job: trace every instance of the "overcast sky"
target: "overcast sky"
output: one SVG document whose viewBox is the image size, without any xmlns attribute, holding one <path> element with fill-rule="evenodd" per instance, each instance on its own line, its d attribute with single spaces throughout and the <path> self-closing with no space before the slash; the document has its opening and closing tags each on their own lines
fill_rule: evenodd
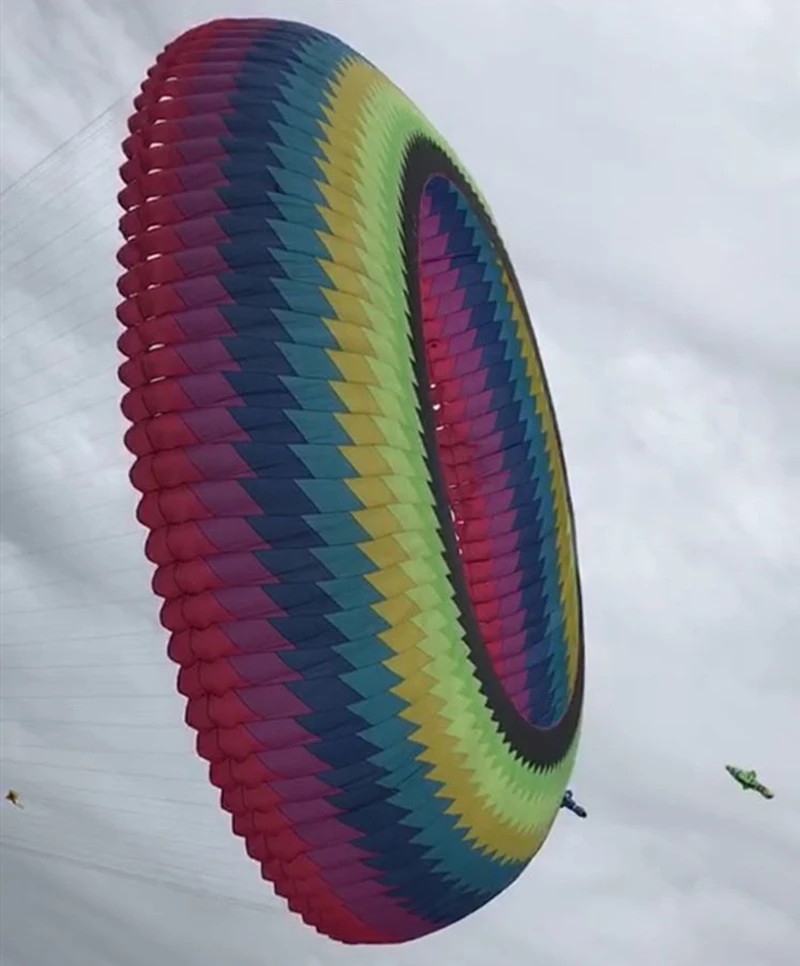
<svg viewBox="0 0 800 966">
<path fill-rule="evenodd" d="M 489 966 L 790 966 L 800 953 L 800 400 L 800 5 L 794 0 L 492 0 L 213 3 L 209 0 L 3 0 L 2 59 L 2 406 L 2 786 L 19 788 L 27 808 L 1 810 L 2 966 L 441 966 Z M 148 584 L 121 439 L 114 308 L 118 145 L 131 94 L 162 45 L 186 27 L 219 14 L 292 16 L 336 33 L 376 63 L 416 101 L 460 154 L 491 203 L 532 308 L 560 419 L 575 499 L 586 608 L 588 687 L 584 736 L 573 786 L 591 817 L 561 816 L 540 856 L 510 891 L 464 924 L 408 947 L 353 950 L 321 940 L 282 908 L 232 835 L 192 747 Z M 754 768 L 777 793 L 771 803 L 740 791 L 722 770 L 727 761 Z"/>
</svg>

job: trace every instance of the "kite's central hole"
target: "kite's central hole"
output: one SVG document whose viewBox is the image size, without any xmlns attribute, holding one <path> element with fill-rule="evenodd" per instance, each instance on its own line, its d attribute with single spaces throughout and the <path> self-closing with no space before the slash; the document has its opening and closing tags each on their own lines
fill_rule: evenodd
<svg viewBox="0 0 800 966">
<path fill-rule="evenodd" d="M 426 367 L 428 458 L 437 462 L 437 496 L 448 504 L 439 508 L 440 526 L 450 528 L 448 556 L 456 589 L 461 588 L 459 604 L 475 616 L 464 625 L 476 629 L 497 678 L 517 713 L 529 723 L 545 729 L 560 721 L 568 702 L 562 629 L 551 615 L 560 608 L 550 545 L 556 541 L 544 522 L 539 480 L 551 472 L 534 435 L 542 431 L 530 416 L 535 414 L 500 263 L 476 212 L 460 190 L 445 176 L 429 178 L 421 197 L 418 226 L 418 263 L 421 324 Z"/>
</svg>

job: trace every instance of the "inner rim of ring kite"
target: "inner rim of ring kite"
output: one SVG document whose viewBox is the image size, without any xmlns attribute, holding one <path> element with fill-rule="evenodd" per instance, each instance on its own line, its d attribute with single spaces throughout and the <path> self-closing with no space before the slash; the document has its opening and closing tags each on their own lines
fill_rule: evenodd
<svg viewBox="0 0 800 966">
<path fill-rule="evenodd" d="M 492 713 L 511 744 L 528 760 L 539 765 L 555 764 L 567 751 L 576 731 L 582 691 L 582 659 L 572 691 L 566 685 L 566 649 L 562 647 L 542 660 L 528 644 L 537 637 L 535 596 L 542 582 L 534 577 L 520 592 L 520 575 L 503 572 L 523 558 L 513 548 L 514 538 L 476 540 L 488 516 L 510 499 L 528 535 L 532 533 L 529 513 L 519 502 L 519 495 L 531 490 L 532 479 L 524 480 L 525 467 L 486 469 L 491 460 L 480 460 L 481 447 L 495 450 L 494 463 L 504 461 L 497 448 L 520 446 L 520 420 L 511 418 L 519 410 L 516 379 L 496 386 L 491 383 L 508 365 L 508 334 L 497 336 L 501 326 L 488 299 L 469 304 L 486 269 L 502 270 L 517 284 L 497 233 L 477 197 L 446 156 L 432 143 L 421 141 L 412 146 L 407 158 L 405 188 L 406 268 L 419 404 L 442 541 L 473 665 Z M 507 612 L 517 604 L 517 652 L 509 659 L 507 630 L 515 620 L 487 620 L 486 614 Z M 555 543 L 555 534 L 538 532 L 537 541 Z"/>
</svg>

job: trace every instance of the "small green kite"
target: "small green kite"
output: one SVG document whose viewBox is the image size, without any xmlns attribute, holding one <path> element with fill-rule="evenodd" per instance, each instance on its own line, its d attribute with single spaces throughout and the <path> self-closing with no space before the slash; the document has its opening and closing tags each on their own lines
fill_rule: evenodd
<svg viewBox="0 0 800 966">
<path fill-rule="evenodd" d="M 756 791 L 763 797 L 767 799 L 771 799 L 775 796 L 771 789 L 770 789 L 759 781 L 757 774 L 754 770 L 744 770 L 732 765 L 725 765 L 727 771 L 739 784 L 745 790 L 752 790 Z"/>
</svg>

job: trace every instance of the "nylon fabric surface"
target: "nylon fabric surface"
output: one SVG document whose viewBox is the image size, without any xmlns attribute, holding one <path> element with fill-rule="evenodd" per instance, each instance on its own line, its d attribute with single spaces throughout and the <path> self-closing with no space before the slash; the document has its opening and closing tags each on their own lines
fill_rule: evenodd
<svg viewBox="0 0 800 966">
<path fill-rule="evenodd" d="M 561 446 L 540 359 L 517 281 L 483 199 L 450 150 L 410 101 L 370 63 L 334 37 L 304 25 L 268 20 L 222 20 L 191 30 L 166 48 L 142 85 L 125 144 L 120 293 L 123 404 L 146 547 L 189 723 L 238 836 L 290 907 L 318 930 L 345 943 L 392 943 L 413 940 L 464 918 L 509 887 L 540 849 L 559 810 L 576 753 L 583 696 L 583 641 L 573 521 Z"/>
</svg>

